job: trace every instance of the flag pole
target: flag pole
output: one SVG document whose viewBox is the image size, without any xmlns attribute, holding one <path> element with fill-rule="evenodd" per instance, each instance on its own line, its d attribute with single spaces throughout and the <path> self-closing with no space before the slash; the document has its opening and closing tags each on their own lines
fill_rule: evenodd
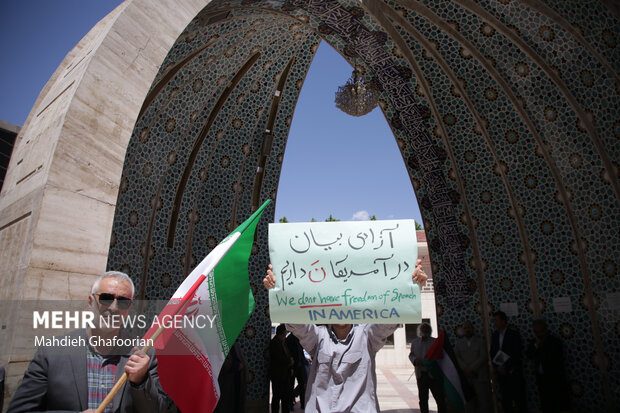
<svg viewBox="0 0 620 413">
<path fill-rule="evenodd" d="M 96 413 L 103 413 L 105 409 L 128 379 L 128 375 L 125 371 L 96 410 Z M 175 316 L 182 312 L 187 306 L 191 299 L 194 295 L 196 290 L 207 277 L 203 274 L 202 274 L 181 300 L 181 305 L 174 315 Z M 163 323 L 147 341 L 149 343 L 154 343 L 166 327 Z M 140 350 L 145 353 L 153 346 L 151 344 L 147 344 Z"/>
</svg>

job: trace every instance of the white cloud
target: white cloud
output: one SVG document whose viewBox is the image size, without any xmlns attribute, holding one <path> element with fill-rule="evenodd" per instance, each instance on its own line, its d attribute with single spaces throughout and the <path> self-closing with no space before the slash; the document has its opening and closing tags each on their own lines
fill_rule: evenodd
<svg viewBox="0 0 620 413">
<path fill-rule="evenodd" d="M 369 212 L 365 210 L 360 210 L 353 214 L 352 219 L 352 220 L 357 221 L 362 221 L 369 220 L 370 218 Z"/>
</svg>

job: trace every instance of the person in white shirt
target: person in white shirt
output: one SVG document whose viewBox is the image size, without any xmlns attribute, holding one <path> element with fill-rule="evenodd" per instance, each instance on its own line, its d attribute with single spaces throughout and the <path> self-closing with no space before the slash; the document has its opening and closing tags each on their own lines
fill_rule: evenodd
<svg viewBox="0 0 620 413">
<path fill-rule="evenodd" d="M 320 412 L 326 413 L 347 412 L 371 413 L 380 411 L 376 389 L 375 356 L 379 349 L 385 344 L 387 337 L 395 331 L 399 324 L 363 324 L 359 325 L 345 324 L 320 325 L 306 324 L 286 324 L 286 328 L 298 338 L 302 345 L 312 355 L 312 363 L 306 391 L 306 400 L 305 413 Z M 414 282 L 418 282 L 421 287 L 426 283 L 427 277 L 418 258 L 413 275 Z M 263 283 L 267 289 L 275 287 L 275 277 L 270 264 Z"/>
</svg>

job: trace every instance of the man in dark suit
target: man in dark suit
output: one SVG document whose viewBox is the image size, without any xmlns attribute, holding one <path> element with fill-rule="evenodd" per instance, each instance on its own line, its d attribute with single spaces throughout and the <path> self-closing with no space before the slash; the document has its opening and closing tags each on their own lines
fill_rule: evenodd
<svg viewBox="0 0 620 413">
<path fill-rule="evenodd" d="M 501 400 L 504 412 L 509 413 L 515 412 L 524 413 L 527 411 L 526 403 L 525 386 L 521 362 L 522 358 L 522 348 L 520 336 L 517 331 L 507 328 L 507 317 L 505 313 L 501 311 L 497 311 L 493 315 L 496 331 L 493 332 L 491 342 L 490 354 L 501 395 Z"/>
<path fill-rule="evenodd" d="M 218 381 L 220 388 L 220 397 L 213 413 L 245 413 L 247 373 L 247 363 L 238 340 L 231 348 L 220 370 Z"/>
<path fill-rule="evenodd" d="M 284 324 L 280 324 L 276 329 L 276 334 L 272 339 L 269 346 L 270 362 L 270 378 L 272 385 L 272 392 L 271 413 L 278 413 L 281 403 L 281 413 L 289 413 L 292 403 L 292 390 L 290 380 L 293 375 L 293 369 L 294 361 L 289 352 L 286 342 L 286 335 L 287 331 Z"/>
<path fill-rule="evenodd" d="M 292 404 L 295 405 L 295 398 L 297 394 L 300 396 L 300 404 L 302 409 L 305 409 L 305 395 L 309 365 L 308 361 L 305 356 L 303 348 L 295 335 L 291 333 L 286 338 L 286 344 L 290 354 L 294 361 L 293 369 L 294 373 L 290 380 L 291 384 L 289 387 L 293 389 Z M 295 378 L 297 381 L 297 387 L 295 387 Z"/>
<path fill-rule="evenodd" d="M 77 330 L 67 334 L 69 345 L 40 346 L 23 378 L 8 408 L 9 413 L 40 411 L 51 411 L 94 412 L 123 373 L 127 373 L 128 379 L 104 412 L 114 413 L 165 412 L 171 403 L 159 384 L 156 359 L 134 347 L 125 347 L 114 345 L 120 335 L 120 323 L 111 321 L 127 316 L 132 302 L 134 290 L 133 282 L 126 274 L 112 271 L 103 274 L 95 282 L 88 300 L 90 309 L 94 314 L 93 328 Z M 107 324 L 101 321 L 107 319 Z"/>
<path fill-rule="evenodd" d="M 543 320 L 535 320 L 533 324 L 534 338 L 530 343 L 526 351 L 526 356 L 533 361 L 536 374 L 536 380 L 540 398 L 542 411 L 544 413 L 556 413 L 568 411 L 569 407 L 569 393 L 564 364 L 563 346 L 561 340 L 550 334 L 546 324 Z"/>
</svg>

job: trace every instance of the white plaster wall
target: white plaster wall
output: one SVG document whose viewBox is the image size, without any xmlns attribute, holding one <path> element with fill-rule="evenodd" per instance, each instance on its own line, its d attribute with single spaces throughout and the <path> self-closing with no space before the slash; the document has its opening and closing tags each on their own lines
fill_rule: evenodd
<svg viewBox="0 0 620 413">
<path fill-rule="evenodd" d="M 4 327 L 0 340 L 0 363 L 7 365 L 7 400 L 12 395 L 32 353 L 23 348 L 13 352 L 14 334 L 19 328 L 15 315 L 19 310 L 22 298 L 38 300 L 52 296 L 58 299 L 84 299 L 88 295 L 93 279 L 105 270 L 115 206 L 126 149 L 139 111 L 150 86 L 164 58 L 179 35 L 198 12 L 208 4 L 209 0 L 127 0 L 94 27 L 66 57 L 42 91 L 17 138 L 0 199 L 0 244 L 2 248 L 2 263 L 0 267 L 0 298 L 7 300 L 0 309 L 0 321 Z"/>
</svg>

